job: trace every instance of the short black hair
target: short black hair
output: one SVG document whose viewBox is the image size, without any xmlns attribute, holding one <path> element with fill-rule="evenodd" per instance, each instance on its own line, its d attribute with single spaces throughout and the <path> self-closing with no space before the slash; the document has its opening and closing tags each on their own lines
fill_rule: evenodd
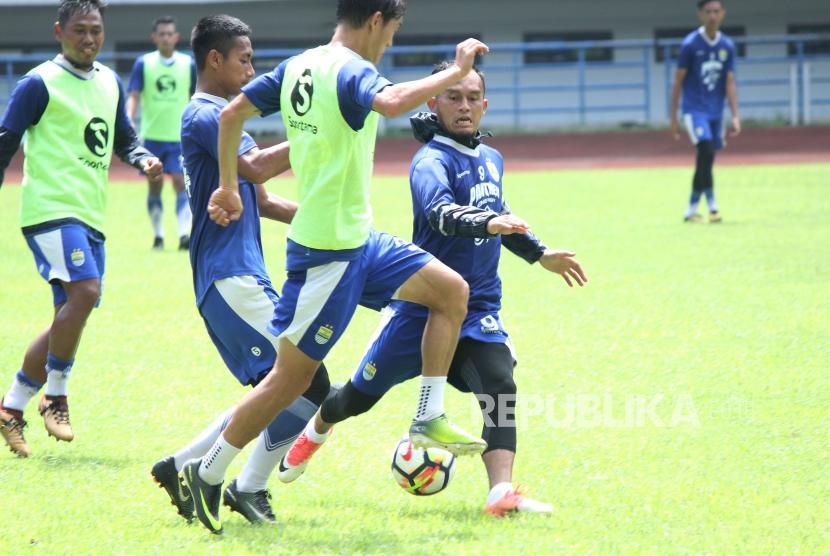
<svg viewBox="0 0 830 556">
<path fill-rule="evenodd" d="M 435 66 L 431 74 L 435 74 L 448 69 L 456 62 L 453 60 L 444 60 Z M 482 84 L 482 94 L 486 93 L 486 85 L 485 76 L 484 72 L 480 70 L 477 66 L 473 66 L 473 71 L 480 77 Z"/>
<path fill-rule="evenodd" d="M 107 5 L 106 0 L 61 0 L 58 10 L 57 16 L 59 24 L 63 27 L 67 24 L 70 19 L 77 14 L 86 14 L 96 10 L 103 18 Z"/>
<path fill-rule="evenodd" d="M 702 10 L 706 5 L 712 2 L 716 2 L 720 3 L 723 8 L 725 5 L 724 0 L 698 0 L 697 3 L 698 10 Z"/>
<path fill-rule="evenodd" d="M 155 19 L 152 29 L 155 33 L 160 25 L 171 24 L 175 26 L 176 24 L 176 20 L 173 16 L 165 15 L 166 16 L 161 16 Z"/>
<path fill-rule="evenodd" d="M 377 12 L 381 12 L 385 23 L 393 19 L 399 19 L 404 16 L 406 9 L 406 0 L 338 0 L 337 7 L 337 22 L 347 24 L 353 28 L 358 29 L 364 25 L 371 15 Z"/>
<path fill-rule="evenodd" d="M 205 67 L 208 53 L 212 50 L 216 50 L 226 57 L 233 46 L 235 39 L 239 37 L 251 37 L 251 28 L 239 19 L 229 15 L 214 15 L 201 18 L 194 27 L 191 34 L 191 48 L 193 52 L 198 70 L 203 71 Z"/>
</svg>

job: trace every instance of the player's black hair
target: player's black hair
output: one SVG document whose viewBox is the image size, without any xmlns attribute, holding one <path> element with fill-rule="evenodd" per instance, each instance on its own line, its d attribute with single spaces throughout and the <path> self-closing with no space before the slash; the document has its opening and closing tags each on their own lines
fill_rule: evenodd
<svg viewBox="0 0 830 556">
<path fill-rule="evenodd" d="M 399 19 L 404 16 L 406 8 L 406 0 L 338 0 L 337 7 L 337 22 L 347 24 L 353 28 L 357 29 L 361 28 L 372 15 L 377 12 L 381 13 L 385 23 L 393 19 Z"/>
<path fill-rule="evenodd" d="M 103 18 L 107 5 L 106 0 L 61 0 L 60 4 L 58 8 L 57 17 L 59 24 L 63 27 L 67 24 L 70 19 L 77 14 L 86 14 L 96 10 Z"/>
<path fill-rule="evenodd" d="M 198 70 L 203 71 L 205 67 L 208 53 L 212 50 L 218 50 L 223 56 L 227 56 L 237 37 L 250 37 L 251 31 L 249 26 L 235 17 L 227 15 L 213 15 L 201 18 L 194 27 L 191 34 L 191 48 L 193 52 Z"/>
<path fill-rule="evenodd" d="M 450 68 L 454 64 L 454 60 L 444 60 L 435 66 L 431 74 L 435 74 Z M 485 74 L 478 67 L 474 66 L 473 71 L 480 77 L 482 84 L 482 94 L 486 93 L 486 87 Z"/>
<path fill-rule="evenodd" d="M 177 22 L 174 17 L 169 15 L 164 15 L 166 16 L 161 16 L 155 19 L 153 23 L 152 31 L 155 33 L 160 25 L 172 24 L 175 26 Z"/>
<path fill-rule="evenodd" d="M 720 3 L 722 7 L 725 7 L 725 1 L 723 0 L 698 0 L 697 3 L 698 10 L 702 10 L 706 5 L 712 2 L 716 2 Z"/>
</svg>

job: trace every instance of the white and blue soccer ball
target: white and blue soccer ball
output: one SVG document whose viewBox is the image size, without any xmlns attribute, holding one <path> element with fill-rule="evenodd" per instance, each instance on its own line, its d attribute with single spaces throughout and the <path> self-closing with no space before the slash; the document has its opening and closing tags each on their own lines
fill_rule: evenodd
<svg viewBox="0 0 830 556">
<path fill-rule="evenodd" d="M 455 455 L 441 448 L 431 448 L 425 449 L 414 447 L 407 435 L 397 443 L 393 455 L 391 466 L 392 477 L 398 485 L 408 493 L 419 496 L 433 495 L 447 488 L 455 472 Z"/>
</svg>

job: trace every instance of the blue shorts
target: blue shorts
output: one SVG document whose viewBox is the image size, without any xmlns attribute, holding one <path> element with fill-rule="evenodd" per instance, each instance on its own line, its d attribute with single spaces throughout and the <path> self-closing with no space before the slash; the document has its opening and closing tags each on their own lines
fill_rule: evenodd
<svg viewBox="0 0 830 556">
<path fill-rule="evenodd" d="M 717 119 L 713 119 L 704 113 L 688 113 L 683 115 L 684 124 L 692 142 L 695 145 L 702 141 L 712 141 L 716 150 L 721 150 L 726 146 L 724 122 L 722 118 Z"/>
<path fill-rule="evenodd" d="M 54 304 L 57 306 L 66 302 L 67 297 L 62 283 L 75 282 L 91 279 L 103 280 L 105 265 L 104 235 L 81 224 L 68 223 L 51 228 L 46 227 L 23 235 L 33 253 L 38 270 L 42 277 L 51 284 Z"/>
<path fill-rule="evenodd" d="M 428 316 L 398 312 L 394 309 L 397 304 L 384 310 L 381 322 L 372 337 L 364 355 L 351 380 L 352 384 L 363 393 L 380 397 L 395 385 L 420 375 L 422 370 L 421 341 Z M 459 340 L 467 338 L 481 342 L 506 344 L 513 351 L 508 336 L 497 312 L 470 312 L 462 326 Z M 469 387 L 452 368 L 448 378 L 449 383 L 459 390 L 466 392 L 470 391 Z"/>
<path fill-rule="evenodd" d="M 372 231 L 366 243 L 357 249 L 336 251 L 310 249 L 289 240 L 286 265 L 288 274 L 270 329 L 276 335 L 286 338 L 313 360 L 322 360 L 344 332 L 358 304 L 378 311 L 392 300 L 399 289 L 410 277 L 432 260 L 433 256 L 416 246 L 386 233 Z"/>
<path fill-rule="evenodd" d="M 181 147 L 181 142 L 168 142 L 156 141 L 145 139 L 142 145 L 161 161 L 164 167 L 164 174 L 182 174 Z"/>
<path fill-rule="evenodd" d="M 257 383 L 262 375 L 271 370 L 276 360 L 278 338 L 268 330 L 279 297 L 267 278 L 248 276 L 236 276 L 214 281 L 205 295 L 199 310 L 212 340 L 228 368 L 243 386 Z"/>
</svg>

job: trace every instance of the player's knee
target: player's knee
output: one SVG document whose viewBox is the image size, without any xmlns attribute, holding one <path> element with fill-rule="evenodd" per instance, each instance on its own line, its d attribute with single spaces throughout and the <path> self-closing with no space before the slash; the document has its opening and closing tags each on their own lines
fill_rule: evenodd
<svg viewBox="0 0 830 556">
<path fill-rule="evenodd" d="M 330 382 L 328 373 L 325 365 L 321 363 L 313 377 L 309 386 L 302 395 L 315 405 L 320 406 L 329 394 L 330 390 Z"/>
<path fill-rule="evenodd" d="M 442 288 L 442 292 L 441 297 L 444 311 L 450 315 L 454 320 L 463 321 L 464 317 L 466 316 L 469 296 L 469 287 L 466 281 L 460 276 L 456 275 L 452 280 L 448 281 L 446 288 Z"/>
<path fill-rule="evenodd" d="M 101 288 L 100 281 L 96 280 L 87 280 L 73 284 L 67 288 L 67 302 L 78 309 L 90 311 L 93 309 L 101 295 Z"/>
</svg>

